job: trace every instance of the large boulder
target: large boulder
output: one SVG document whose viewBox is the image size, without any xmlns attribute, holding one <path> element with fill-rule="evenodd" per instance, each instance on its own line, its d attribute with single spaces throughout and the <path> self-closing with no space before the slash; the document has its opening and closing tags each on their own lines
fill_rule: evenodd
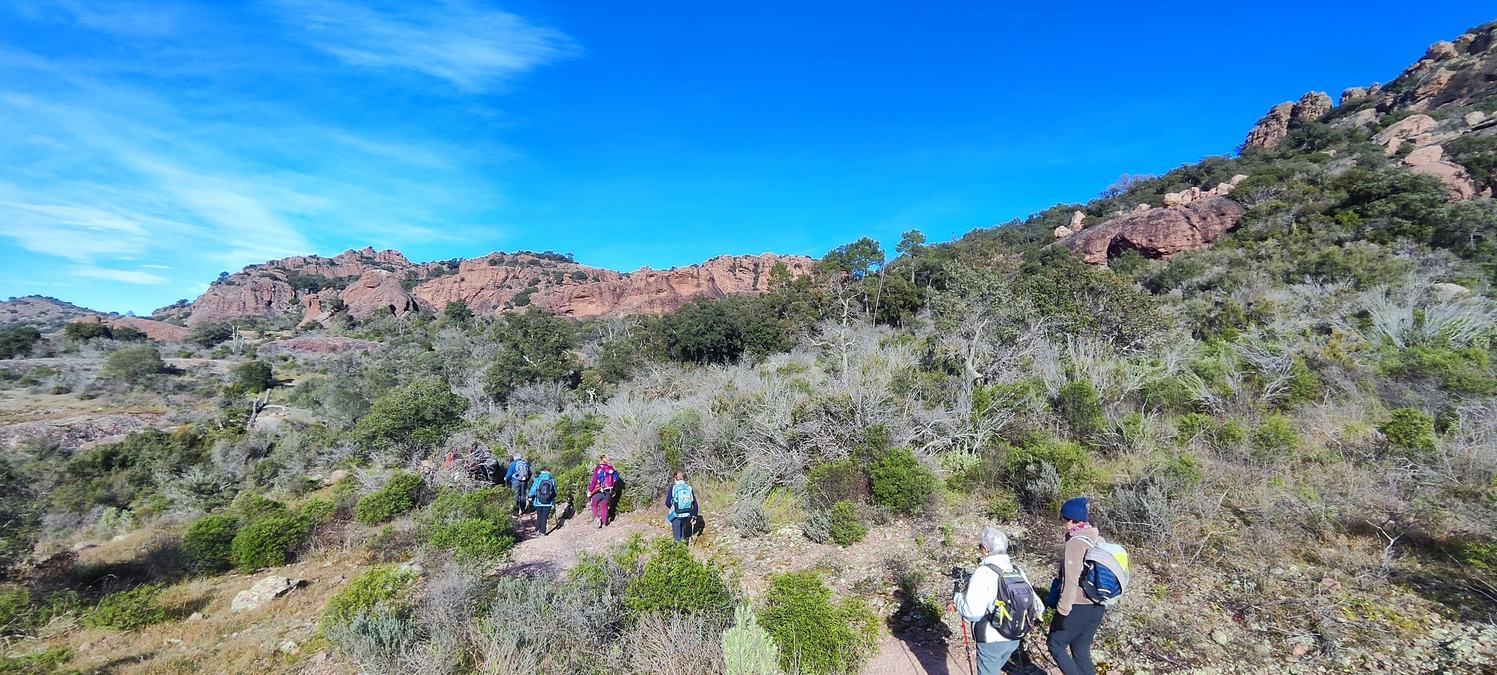
<svg viewBox="0 0 1497 675">
<path fill-rule="evenodd" d="M 250 611 L 260 608 L 276 598 L 283 596 L 295 589 L 306 585 L 306 581 L 278 575 L 271 575 L 261 579 L 249 588 L 239 592 L 231 601 L 231 610 L 235 612 Z"/>
<path fill-rule="evenodd" d="M 1176 254 L 1206 246 L 1237 225 L 1246 209 L 1228 198 L 1208 194 L 1185 205 L 1151 209 L 1118 217 L 1065 238 L 1058 243 L 1077 254 L 1087 263 L 1101 265 L 1129 250 L 1135 250 L 1150 258 L 1168 258 Z"/>
<path fill-rule="evenodd" d="M 1475 199 L 1479 194 L 1478 190 L 1464 167 L 1444 159 L 1444 151 L 1442 146 L 1437 143 L 1416 148 L 1404 158 L 1403 162 L 1411 171 L 1434 177 L 1441 181 L 1451 199 L 1460 200 Z"/>
<path fill-rule="evenodd" d="M 1274 106 L 1254 126 L 1249 132 L 1244 142 L 1244 147 L 1269 149 L 1275 147 L 1288 136 L 1290 120 L 1294 109 L 1294 103 L 1285 102 Z"/>
<path fill-rule="evenodd" d="M 377 315 L 388 315 L 401 316 L 418 309 L 417 301 L 406 291 L 401 282 L 393 273 L 381 270 L 371 270 L 366 272 L 355 282 L 339 293 L 338 297 L 344 304 L 344 309 L 351 317 L 362 320 Z"/>
</svg>

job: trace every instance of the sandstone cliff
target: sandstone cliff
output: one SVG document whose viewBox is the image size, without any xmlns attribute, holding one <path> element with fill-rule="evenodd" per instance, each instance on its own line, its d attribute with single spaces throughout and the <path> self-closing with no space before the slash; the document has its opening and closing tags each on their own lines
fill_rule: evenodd
<svg viewBox="0 0 1497 675">
<path fill-rule="evenodd" d="M 327 323 L 338 311 L 360 320 L 380 315 L 402 316 L 414 311 L 439 311 L 449 303 L 462 300 L 476 313 L 492 315 L 533 305 L 562 315 L 582 318 L 667 313 L 696 298 L 758 293 L 765 290 L 770 269 L 782 262 L 794 277 L 810 273 L 814 262 L 810 258 L 769 254 L 753 256 L 722 256 L 702 264 L 662 271 L 645 268 L 630 274 L 583 265 L 554 254 L 496 253 L 474 259 L 415 264 L 397 251 L 377 251 L 367 248 L 330 257 L 298 256 L 251 266 L 217 281 L 191 305 L 184 320 L 188 325 L 231 319 L 298 315 L 303 323 Z"/>
<path fill-rule="evenodd" d="M 1087 263 L 1103 264 L 1129 250 L 1135 250 L 1150 258 L 1168 258 L 1178 253 L 1206 246 L 1234 227 L 1245 212 L 1243 207 L 1224 196 L 1206 195 L 1180 205 L 1149 209 L 1115 218 L 1063 239 L 1059 243 L 1077 254 Z"/>
</svg>

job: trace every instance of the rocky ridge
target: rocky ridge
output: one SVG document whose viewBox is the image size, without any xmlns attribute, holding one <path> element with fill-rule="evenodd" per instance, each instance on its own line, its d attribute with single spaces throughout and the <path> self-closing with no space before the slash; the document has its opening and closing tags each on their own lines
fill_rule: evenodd
<svg viewBox="0 0 1497 675">
<path fill-rule="evenodd" d="M 722 256 L 697 265 L 660 271 L 644 268 L 629 274 L 587 266 L 555 254 L 495 253 L 473 259 L 415 264 L 398 252 L 367 249 L 348 251 L 335 257 L 297 256 L 250 266 L 218 280 L 179 317 L 187 324 L 298 313 L 303 324 L 326 324 L 341 312 L 360 320 L 379 315 L 402 316 L 415 311 L 438 311 L 459 300 L 477 314 L 492 315 L 532 306 L 565 316 L 588 318 L 667 313 L 695 299 L 758 293 L 767 290 L 769 272 L 781 263 L 793 278 L 810 273 L 814 262 L 808 257 L 774 255 Z"/>
<path fill-rule="evenodd" d="M 1452 41 L 1435 42 L 1423 57 L 1386 85 L 1347 88 L 1339 98 L 1339 105 L 1332 107 L 1329 95 L 1310 91 L 1296 102 L 1274 105 L 1248 132 L 1242 150 L 1272 149 L 1285 140 L 1293 129 L 1319 120 L 1340 129 L 1358 129 L 1372 135 L 1390 157 L 1398 157 L 1400 163 L 1412 171 L 1435 177 L 1443 184 L 1452 199 L 1464 200 L 1492 196 L 1491 186 L 1477 186 L 1462 166 L 1448 160 L 1445 144 L 1466 134 L 1497 135 L 1497 117 L 1484 110 L 1464 110 L 1473 106 L 1492 108 L 1493 82 L 1497 82 L 1497 21 L 1471 30 Z"/>
</svg>

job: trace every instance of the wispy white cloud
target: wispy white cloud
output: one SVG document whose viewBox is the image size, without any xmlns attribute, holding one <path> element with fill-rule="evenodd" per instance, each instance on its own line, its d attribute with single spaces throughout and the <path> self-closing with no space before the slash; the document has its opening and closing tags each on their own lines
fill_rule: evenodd
<svg viewBox="0 0 1497 675">
<path fill-rule="evenodd" d="M 452 0 L 435 4 L 400 2 L 353 3 L 342 0 L 271 0 L 281 13 L 311 44 L 348 64 L 367 67 L 404 69 L 443 79 L 463 91 L 478 92 L 496 89 L 513 76 L 576 51 L 574 45 L 560 32 L 530 23 L 519 16 L 476 2 Z"/>
<path fill-rule="evenodd" d="M 127 36 L 153 38 L 174 34 L 181 29 L 189 7 L 185 5 L 170 2 L 127 0 L 15 0 L 15 8 L 25 16 L 37 21 L 66 22 L 94 30 Z"/>
<path fill-rule="evenodd" d="M 67 270 L 69 274 L 80 277 L 105 280 L 138 285 L 159 285 L 168 283 L 168 279 L 163 276 L 139 270 L 123 270 L 92 266 L 69 266 Z"/>
</svg>

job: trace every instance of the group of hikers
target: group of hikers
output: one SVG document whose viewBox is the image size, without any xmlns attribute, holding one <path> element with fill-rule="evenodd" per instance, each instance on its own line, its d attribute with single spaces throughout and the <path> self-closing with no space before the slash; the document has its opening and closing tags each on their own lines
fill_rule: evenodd
<svg viewBox="0 0 1497 675">
<path fill-rule="evenodd" d="M 557 481 L 548 468 L 543 466 L 537 473 L 521 453 L 514 454 L 501 479 L 499 475 L 500 460 L 491 450 L 475 444 L 464 458 L 456 450 L 449 452 L 444 462 L 444 469 L 455 475 L 466 473 L 472 479 L 483 483 L 508 485 L 514 496 L 513 514 L 534 513 L 536 533 L 543 536 L 549 535 L 549 521 L 558 493 Z M 609 526 L 624 480 L 611 464 L 607 455 L 602 455 L 590 473 L 587 489 L 587 503 L 592 522 L 597 529 Z M 665 496 L 666 519 L 671 523 L 675 541 L 688 543 L 701 520 L 693 489 L 687 482 L 684 472 L 676 472 Z"/>
<path fill-rule="evenodd" d="M 1079 497 L 1066 501 L 1058 511 L 1066 540 L 1047 599 L 1041 599 L 1024 572 L 1009 557 L 1009 538 L 999 527 L 987 526 L 980 533 L 978 546 L 982 557 L 980 564 L 971 574 L 964 589 L 958 587 L 947 609 L 961 614 L 965 641 L 970 626 L 970 639 L 976 643 L 976 670 L 979 675 L 998 675 L 1020 647 L 1026 635 L 1039 624 L 1045 606 L 1055 610 L 1046 639 L 1049 654 L 1064 675 L 1094 675 L 1096 670 L 1090 649 L 1107 608 L 1115 603 L 1126 588 L 1129 578 L 1127 553 L 1122 547 L 1105 541 L 1090 520 L 1088 499 Z"/>
<path fill-rule="evenodd" d="M 976 672 L 980 675 L 998 675 L 1021 646 L 1025 637 L 1038 626 L 1045 607 L 1055 610 L 1046 639 L 1049 654 L 1064 675 L 1094 675 L 1096 671 L 1090 649 L 1106 611 L 1124 591 L 1129 580 L 1127 552 L 1121 547 L 1105 541 L 1090 520 L 1089 501 L 1083 496 L 1066 501 L 1058 511 L 1066 541 L 1047 597 L 1042 598 L 1009 555 L 1009 539 L 1004 531 L 990 524 L 979 535 L 980 565 L 969 575 L 953 570 L 959 584 L 947 608 L 963 618 L 964 648 L 968 639 L 976 644 Z M 450 452 L 444 467 L 458 472 L 466 470 L 473 479 L 493 484 L 505 483 L 514 492 L 514 514 L 534 512 L 536 533 L 547 536 L 550 516 L 559 493 L 556 479 L 544 465 L 537 473 L 521 454 L 515 454 L 500 479 L 498 457 L 482 446 L 474 446 L 466 458 Z M 596 528 L 608 527 L 624 480 L 604 454 L 590 472 L 586 493 L 590 518 Z M 676 472 L 666 492 L 664 505 L 675 541 L 688 543 L 701 521 L 696 495 L 683 472 Z"/>
</svg>

